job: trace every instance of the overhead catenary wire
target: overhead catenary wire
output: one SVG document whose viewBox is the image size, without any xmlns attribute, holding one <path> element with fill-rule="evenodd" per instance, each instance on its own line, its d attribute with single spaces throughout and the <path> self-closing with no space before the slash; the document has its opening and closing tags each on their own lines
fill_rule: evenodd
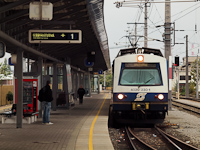
<svg viewBox="0 0 200 150">
<path fill-rule="evenodd" d="M 174 52 L 176 49 L 176 55 L 179 55 L 185 53 L 185 51 L 177 53 L 178 50 L 183 49 L 183 47 L 185 47 L 185 43 L 184 45 L 183 44 L 180 48 L 171 50 Z M 195 36 L 195 32 L 190 38 L 188 41 L 188 43 L 194 43 L 189 41 Z M 194 49 L 200 47 L 199 45 L 198 47 L 192 48 Z M 191 49 L 189 50 L 187 51 L 189 51 L 193 50 Z"/>
<path fill-rule="evenodd" d="M 200 3 L 195 3 L 194 5 L 189 7 L 182 11 L 177 13 L 174 15 L 172 15 L 173 18 L 178 15 L 179 15 L 176 19 L 173 20 L 176 21 L 182 18 L 188 14 L 196 10 L 200 7 L 199 4 Z M 151 13 L 149 13 L 148 18 L 148 19 L 151 23 L 151 25 L 149 26 L 148 26 L 149 28 L 152 24 L 154 26 L 156 26 L 157 23 L 162 22 L 163 22 L 164 25 L 164 21 L 161 16 L 157 8 L 155 3 L 152 3 L 156 6 L 153 8 L 156 8 L 156 10 L 158 13 L 158 14 L 160 21 L 155 23 L 152 21 L 155 19 L 151 20 L 153 19 L 149 17 L 153 14 Z M 137 15 L 138 18 L 134 19 L 136 20 L 138 19 L 139 21 L 141 17 L 144 12 L 142 9 L 142 4 L 144 3 L 141 3 L 140 6 L 140 8 Z M 163 28 L 159 28 L 161 29 L 157 29 L 148 33 L 149 35 L 154 33 L 157 32 L 161 33 L 162 36 L 162 34 L 160 30 Z M 197 42 L 190 42 L 189 40 L 189 43 L 191 43 L 195 44 Z M 186 31 L 195 31 L 193 30 L 183 30 Z M 174 49 L 172 51 L 174 52 L 178 50 Z M 127 7 L 132 7 L 132 5 L 130 5 Z M 198 34 L 197 35 L 199 38 L 200 36 L 199 34 Z M 129 1 L 125 1 L 123 2 L 127 2 Z M 123 7 L 125 6 L 123 3 Z M 191 10 L 188 12 L 186 11 Z M 180 14 L 181 14 L 183 15 L 180 16 Z M 178 2 L 183 2 L 181 1 L 180 1 Z M 191 1 L 189 2 L 194 2 L 192 1 Z M 132 28 L 131 32 L 133 30 Z M 185 52 L 186 51 L 182 52 L 185 53 Z M 138 13 L 141 12 L 140 14 Z M 177 38 L 176 36 L 175 38 Z M 139 40 L 138 42 L 140 42 Z M 190 49 L 189 51 L 191 51 Z"/>
<path fill-rule="evenodd" d="M 179 15 L 184 12 L 187 11 L 187 10 L 193 8 L 191 7 L 195 7 L 199 5 L 200 3 L 195 3 L 195 4 L 177 13 L 171 16 L 171 18 L 176 17 L 174 16 Z M 162 20 L 160 20 L 156 22 L 154 23 L 156 24 L 164 21 Z"/>
<path fill-rule="evenodd" d="M 200 7 L 199 5 L 198 7 L 197 7 L 189 12 L 188 12 L 182 16 L 178 18 L 173 21 L 174 22 L 184 17 L 194 11 Z"/>
</svg>

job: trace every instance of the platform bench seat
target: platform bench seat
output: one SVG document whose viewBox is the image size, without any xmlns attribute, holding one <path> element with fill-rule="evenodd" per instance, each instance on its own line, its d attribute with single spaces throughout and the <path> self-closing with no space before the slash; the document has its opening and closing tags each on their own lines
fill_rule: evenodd
<svg viewBox="0 0 200 150">
<path fill-rule="evenodd" d="M 2 124 L 7 123 L 16 123 L 16 104 L 13 104 L 12 109 L 9 111 L 4 112 L 0 114 L 1 116 L 2 114 Z M 39 112 L 27 112 L 26 110 L 26 113 L 23 109 L 23 123 L 27 123 L 29 124 L 37 121 L 37 114 L 39 114 Z M 27 106 L 27 104 L 23 104 L 24 106 L 25 109 Z"/>
</svg>

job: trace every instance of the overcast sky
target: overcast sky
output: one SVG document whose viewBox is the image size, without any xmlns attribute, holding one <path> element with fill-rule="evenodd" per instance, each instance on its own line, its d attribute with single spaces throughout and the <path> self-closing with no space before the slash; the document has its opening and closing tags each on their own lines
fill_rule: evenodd
<svg viewBox="0 0 200 150">
<path fill-rule="evenodd" d="M 144 23 L 144 5 L 137 4 L 137 7 L 124 7 L 116 8 L 115 4 L 116 0 L 104 0 L 104 10 L 105 24 L 108 37 L 110 51 L 110 55 L 111 61 L 114 59 L 120 48 L 122 48 L 129 45 L 128 39 L 124 37 L 130 33 L 125 31 L 129 30 L 134 34 L 135 26 L 133 25 L 129 25 L 126 23 L 137 22 Z M 187 34 L 189 41 L 188 45 L 189 51 L 189 56 L 196 56 L 200 45 L 200 36 L 199 32 L 200 28 L 200 17 L 198 17 L 200 6 L 200 2 L 181 2 L 177 3 L 171 3 L 171 15 L 172 17 L 171 22 L 175 22 L 175 30 L 186 30 L 184 31 L 175 31 L 175 41 L 178 43 L 185 43 L 186 39 L 184 38 Z M 164 25 L 165 15 L 165 4 L 151 3 L 148 8 L 148 35 L 149 39 L 148 43 L 148 47 L 161 49 L 164 56 L 164 42 L 157 42 L 151 40 L 156 39 L 163 41 L 163 37 L 162 36 L 164 32 L 164 27 L 157 28 L 154 26 Z M 180 62 L 185 55 L 186 45 L 184 44 L 177 44 L 172 47 L 172 55 L 173 57 L 177 55 L 181 57 Z M 138 31 L 137 35 L 144 35 L 144 25 L 138 25 L 137 31 Z M 140 38 L 138 44 L 139 48 L 144 46 L 143 38 Z M 197 26 L 197 30 L 195 33 L 195 24 Z M 174 40 L 174 36 L 172 33 L 172 41 Z M 138 6 L 142 6 L 141 10 Z"/>
<path fill-rule="evenodd" d="M 137 7 L 124 7 L 116 8 L 114 3 L 118 0 L 104 0 L 104 13 L 105 25 L 109 43 L 111 63 L 117 54 L 120 48 L 124 48 L 131 45 L 130 44 L 125 36 L 129 34 L 129 33 L 134 34 L 135 27 L 134 25 L 130 25 L 126 24 L 135 22 L 144 23 L 144 4 L 137 4 Z M 200 48 L 200 18 L 198 14 L 200 13 L 200 2 L 193 2 L 187 3 L 189 2 L 179 3 L 171 3 L 171 15 L 172 17 L 171 22 L 175 22 L 176 27 L 174 28 L 177 30 L 186 30 L 184 31 L 176 31 L 175 37 L 176 43 L 185 43 L 185 35 L 188 35 L 189 41 L 188 45 L 189 51 L 189 56 L 196 56 L 199 48 Z M 148 43 L 148 47 L 161 49 L 161 50 L 164 55 L 164 42 L 156 42 L 151 39 L 157 39 L 163 41 L 163 37 L 162 36 L 164 32 L 164 27 L 157 28 L 154 26 L 164 25 L 164 12 L 165 10 L 164 3 L 159 4 L 157 3 L 150 3 L 148 9 L 148 35 L 149 39 Z M 177 55 L 181 56 L 180 62 L 183 59 L 181 58 L 185 56 L 186 44 L 178 44 L 172 47 L 172 55 L 173 57 Z M 138 25 L 137 30 L 137 35 L 144 35 L 144 25 Z M 140 38 L 138 42 L 139 48 L 144 46 L 143 38 Z M 7 53 L 6 56 L 0 59 L 0 62 L 2 62 L 5 57 L 11 57 Z M 197 32 L 195 32 L 195 24 L 197 27 Z M 174 39 L 172 34 L 172 41 Z M 138 6 L 141 6 L 140 9 Z M 164 1 L 160 0 L 158 1 Z"/>
</svg>

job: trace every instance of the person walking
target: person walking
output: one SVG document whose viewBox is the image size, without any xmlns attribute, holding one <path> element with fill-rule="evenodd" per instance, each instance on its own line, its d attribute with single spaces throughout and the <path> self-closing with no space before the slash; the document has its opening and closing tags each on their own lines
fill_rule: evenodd
<svg viewBox="0 0 200 150">
<path fill-rule="evenodd" d="M 46 83 L 46 86 L 43 87 L 43 93 L 44 97 L 43 95 L 44 98 L 42 102 L 43 108 L 43 124 L 50 125 L 54 124 L 48 120 L 50 120 L 51 101 L 53 100 L 52 91 L 50 88 L 50 83 L 49 79 Z"/>
<path fill-rule="evenodd" d="M 81 84 L 80 86 L 77 93 L 78 93 L 79 99 L 79 104 L 82 104 L 83 102 L 83 96 L 85 93 L 85 91 L 83 87 L 82 86 Z"/>
</svg>

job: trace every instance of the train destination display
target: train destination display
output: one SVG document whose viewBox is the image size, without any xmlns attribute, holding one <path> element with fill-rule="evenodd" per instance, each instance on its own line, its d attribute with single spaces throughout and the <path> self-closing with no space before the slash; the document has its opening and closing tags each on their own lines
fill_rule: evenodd
<svg viewBox="0 0 200 150">
<path fill-rule="evenodd" d="M 82 34 L 81 30 L 29 30 L 29 42 L 32 43 L 81 43 L 82 41 Z"/>
</svg>

